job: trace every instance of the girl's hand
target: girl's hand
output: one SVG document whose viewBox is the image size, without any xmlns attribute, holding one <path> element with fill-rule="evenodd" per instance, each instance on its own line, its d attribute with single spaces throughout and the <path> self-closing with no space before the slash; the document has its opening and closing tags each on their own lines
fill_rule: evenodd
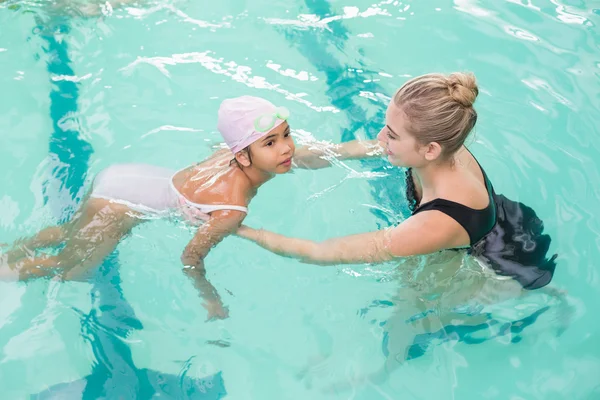
<svg viewBox="0 0 600 400">
<path fill-rule="evenodd" d="M 229 312 L 228 308 L 223 306 L 223 304 L 219 301 L 208 301 L 203 304 L 203 306 L 208 312 L 207 321 L 212 321 L 218 319 L 225 319 L 229 317 Z"/>
</svg>

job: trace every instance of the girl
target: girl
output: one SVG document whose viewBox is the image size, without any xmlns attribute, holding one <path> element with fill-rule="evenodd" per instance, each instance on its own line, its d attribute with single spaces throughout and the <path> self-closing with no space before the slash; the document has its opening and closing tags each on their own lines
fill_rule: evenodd
<svg viewBox="0 0 600 400">
<path fill-rule="evenodd" d="M 230 150 L 220 150 L 199 164 L 175 171 L 156 166 L 141 164 L 116 164 L 102 171 L 95 178 L 90 192 L 72 219 L 63 225 L 46 228 L 31 238 L 17 241 L 5 256 L 7 265 L 0 269 L 0 275 L 21 280 L 58 275 L 67 280 L 82 279 L 108 255 L 112 253 L 121 240 L 132 228 L 146 220 L 145 216 L 165 217 L 178 212 L 194 225 L 203 220 L 195 235 L 185 248 L 181 257 L 185 273 L 193 279 L 204 301 L 210 317 L 226 318 L 227 313 L 216 290 L 207 279 L 203 260 L 211 249 L 228 235 L 236 231 L 245 217 L 248 205 L 260 186 L 275 176 L 289 171 L 295 148 L 287 121 L 290 112 L 261 98 L 243 96 L 223 101 L 218 112 L 218 128 Z M 57 255 L 35 254 L 37 249 L 63 245 Z"/>
</svg>

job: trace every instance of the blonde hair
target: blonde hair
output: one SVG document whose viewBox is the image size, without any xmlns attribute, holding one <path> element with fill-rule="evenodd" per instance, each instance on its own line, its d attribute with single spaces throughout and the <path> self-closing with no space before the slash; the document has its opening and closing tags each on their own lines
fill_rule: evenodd
<svg viewBox="0 0 600 400">
<path fill-rule="evenodd" d="M 477 120 L 477 114 L 473 106 L 479 91 L 474 75 L 470 73 L 453 73 L 449 75 L 434 73 L 414 78 L 405 83 L 396 93 L 394 97 L 395 104 L 402 109 L 406 116 L 408 121 L 406 128 L 421 144 L 436 142 L 442 146 L 442 158 L 448 158 L 461 148 Z"/>
</svg>

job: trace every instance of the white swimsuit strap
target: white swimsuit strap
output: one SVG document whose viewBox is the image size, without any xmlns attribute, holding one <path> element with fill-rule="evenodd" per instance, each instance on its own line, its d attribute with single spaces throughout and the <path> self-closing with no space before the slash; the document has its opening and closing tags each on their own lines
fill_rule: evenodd
<svg viewBox="0 0 600 400">
<path fill-rule="evenodd" d="M 232 210 L 247 213 L 248 211 L 247 207 L 232 205 L 215 205 L 199 204 L 190 202 L 186 202 L 190 205 L 193 206 L 206 213 L 209 213 L 222 210 Z"/>
<path fill-rule="evenodd" d="M 233 210 L 242 212 L 247 213 L 248 209 L 246 207 L 234 205 L 227 205 L 217 204 L 213 205 L 196 203 L 189 200 L 187 198 L 177 191 L 176 191 L 186 203 L 186 204 L 199 210 L 204 213 L 208 214 L 212 212 L 223 210 Z M 173 187 L 174 191 L 177 188 Z"/>
</svg>

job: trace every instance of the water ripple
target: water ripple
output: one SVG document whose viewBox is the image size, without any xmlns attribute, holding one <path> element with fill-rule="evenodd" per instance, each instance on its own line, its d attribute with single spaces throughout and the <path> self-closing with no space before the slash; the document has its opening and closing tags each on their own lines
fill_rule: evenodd
<svg viewBox="0 0 600 400">
<path fill-rule="evenodd" d="M 307 100 L 302 98 L 303 94 L 292 93 L 266 81 L 264 77 L 256 76 L 252 76 L 252 68 L 244 65 L 239 65 L 233 61 L 226 61 L 210 56 L 210 51 L 179 54 L 175 54 L 169 57 L 138 57 L 135 61 L 120 69 L 127 74 L 131 74 L 134 69 L 141 64 L 148 64 L 155 67 L 166 76 L 170 78 L 170 74 L 166 66 L 171 65 L 197 63 L 213 73 L 230 77 L 233 80 L 252 88 L 264 89 L 271 90 L 284 95 L 286 99 L 298 102 L 318 112 L 329 112 L 336 113 L 340 111 L 332 106 L 316 106 Z"/>
<path fill-rule="evenodd" d="M 48 129 L 75 131 L 95 146 L 89 169 L 130 159 L 172 167 L 199 160 L 209 149 L 218 99 L 245 93 L 281 94 L 294 102 L 294 135 L 299 145 L 320 140 L 323 146 L 376 129 L 393 91 L 410 77 L 433 71 L 475 70 L 480 83 L 478 135 L 472 145 L 498 190 L 533 207 L 541 215 L 559 258 L 553 285 L 567 289 L 578 314 L 561 338 L 550 335 L 555 321 L 537 322 L 518 337 L 502 337 L 477 347 L 454 342 L 432 347 L 425 357 L 404 364 L 388 385 L 355 388 L 360 398 L 446 398 L 587 398 L 598 393 L 598 324 L 593 311 L 599 288 L 600 219 L 596 210 L 600 197 L 599 135 L 600 91 L 600 9 L 592 1 L 540 0 L 466 0 L 423 2 L 389 0 L 252 2 L 170 3 L 107 8 L 100 19 L 71 18 L 69 34 L 43 24 L 50 12 L 46 7 L 28 0 L 18 4 L 35 14 L 6 10 L 17 2 L 0 2 L 1 48 L 0 82 L 12 95 L 0 98 L 0 157 L 6 172 L 0 176 L 0 242 L 28 233 L 51 223 L 45 201 L 71 205 L 69 195 L 42 190 L 58 186 L 72 171 L 48 151 Z M 192 284 L 180 272 L 179 255 L 194 231 L 155 220 L 142 230 L 135 230 L 119 248 L 124 291 L 144 326 L 125 337 L 94 320 L 82 321 L 83 336 L 89 328 L 132 352 L 131 362 L 185 379 L 223 369 L 228 391 L 233 397 L 271 399 L 293 393 L 292 398 L 319 398 L 316 389 L 306 389 L 296 376 L 313 354 L 330 356 L 314 374 L 328 382 L 334 373 L 351 385 L 352 375 L 381 368 L 384 329 L 415 315 L 397 315 L 393 301 L 402 294 L 391 266 L 315 268 L 278 257 L 231 237 L 224 241 L 207 257 L 207 270 L 231 310 L 232 319 L 204 324 L 205 314 Z M 89 286 L 82 284 L 37 283 L 25 285 L 1 284 L 0 335 L 0 370 L 5 398 L 26 398 L 34 390 L 88 375 L 91 362 L 113 375 L 106 383 L 136 384 L 115 354 L 91 353 L 100 343 L 83 344 L 78 320 L 73 327 L 63 321 L 74 313 L 67 305 L 77 301 L 89 308 Z M 400 221 L 403 184 L 389 168 L 336 160 L 332 150 L 328 155 L 335 166 L 325 171 L 296 171 L 260 189 L 248 224 L 317 240 L 384 227 Z M 49 89 L 67 82 L 80 89 L 79 110 L 51 120 L 48 115 Z M 44 65 L 56 61 L 56 54 L 44 52 L 43 35 L 68 43 L 74 73 L 48 77 Z M 533 305 L 527 298 L 493 308 L 493 314 L 516 314 Z M 61 305 L 56 299 L 56 288 L 78 289 L 78 296 Z M 395 336 L 400 340 L 413 340 L 411 327 Z M 404 299 L 400 312 L 416 307 L 416 301 Z M 498 356 L 491 367 L 481 349 Z M 389 307 L 368 307 L 373 298 Z M 422 371 L 434 371 L 423 384 Z M 461 294 L 465 287 L 462 281 L 455 289 Z M 303 210 L 301 218 L 288 210 Z"/>
<path fill-rule="evenodd" d="M 266 23 L 274 25 L 291 26 L 304 29 L 311 28 L 327 29 L 330 30 L 328 25 L 333 22 L 342 20 L 358 18 L 366 18 L 374 16 L 392 16 L 388 11 L 377 6 L 370 7 L 361 12 L 359 7 L 347 6 L 343 8 L 343 14 L 322 18 L 314 14 L 301 14 L 295 19 L 267 18 L 262 18 Z"/>
</svg>

